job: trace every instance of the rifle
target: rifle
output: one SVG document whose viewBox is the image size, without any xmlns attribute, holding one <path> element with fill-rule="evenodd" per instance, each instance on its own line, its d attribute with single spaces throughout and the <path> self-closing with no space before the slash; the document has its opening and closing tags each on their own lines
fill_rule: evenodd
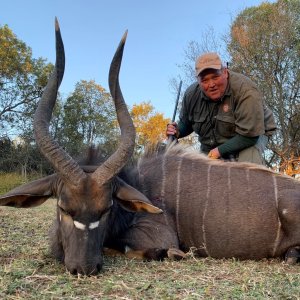
<svg viewBox="0 0 300 300">
<path fill-rule="evenodd" d="M 175 104 L 174 112 L 173 115 L 171 123 L 175 122 L 176 115 L 177 111 L 178 104 L 180 96 L 182 84 L 182 79 L 179 84 L 177 96 Z M 169 145 L 172 141 L 176 139 L 177 138 L 173 135 L 169 135 L 168 138 L 167 144 Z"/>
</svg>

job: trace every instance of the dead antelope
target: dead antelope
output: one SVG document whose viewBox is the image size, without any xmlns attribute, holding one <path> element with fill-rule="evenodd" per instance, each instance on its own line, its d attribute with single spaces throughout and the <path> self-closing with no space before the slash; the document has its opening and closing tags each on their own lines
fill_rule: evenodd
<svg viewBox="0 0 300 300">
<path fill-rule="evenodd" d="M 161 213 L 160 209 L 153 206 L 147 198 L 124 182 L 116 176 L 131 156 L 134 148 L 135 136 L 135 129 L 123 98 L 119 83 L 119 73 L 126 37 L 125 33 L 113 58 L 109 73 L 109 88 L 115 103 L 118 121 L 121 129 L 121 136 L 118 149 L 102 164 L 91 173 L 86 173 L 53 139 L 49 133 L 49 124 L 57 96 L 57 92 L 63 77 L 65 62 L 64 49 L 58 22 L 55 19 L 56 47 L 56 61 L 55 68 L 43 93 L 34 117 L 34 129 L 36 142 L 40 150 L 53 166 L 57 173 L 24 185 L 13 190 L 0 198 L 0 205 L 19 207 L 31 207 L 39 205 L 51 197 L 58 199 L 56 228 L 52 247 L 58 259 L 62 261 L 71 273 L 94 274 L 101 269 L 103 261 L 102 254 L 103 242 L 106 236 L 108 226 L 113 226 L 111 219 L 116 206 L 121 206 L 130 211 L 146 211 L 152 213 Z M 118 203 L 113 202 L 113 197 Z"/>
<path fill-rule="evenodd" d="M 133 152 L 135 131 L 120 89 L 118 78 L 126 34 L 122 39 L 111 64 L 109 75 L 110 92 L 114 100 L 121 130 L 121 139 L 119 148 L 101 166 L 81 167 L 58 146 L 49 135 L 48 128 L 59 85 L 62 79 L 64 67 L 64 53 L 58 25 L 56 22 L 57 57 L 56 65 L 36 112 L 34 124 L 37 144 L 44 155 L 52 164 L 57 173 L 22 186 L 13 190 L 0 198 L 0 205 L 20 207 L 29 207 L 39 205 L 51 197 L 57 198 L 57 220 L 55 221 L 52 248 L 57 258 L 64 262 L 70 273 L 94 274 L 100 270 L 102 265 L 102 251 L 104 246 L 146 259 L 181 258 L 192 247 L 199 256 L 211 256 L 217 258 L 259 259 L 285 256 L 289 262 L 295 262 L 299 259 L 300 233 L 300 183 L 293 179 L 252 164 L 233 163 L 211 160 L 197 153 L 188 151 L 179 146 L 172 145 L 164 152 L 147 153 L 135 166 L 123 169 Z"/>
</svg>

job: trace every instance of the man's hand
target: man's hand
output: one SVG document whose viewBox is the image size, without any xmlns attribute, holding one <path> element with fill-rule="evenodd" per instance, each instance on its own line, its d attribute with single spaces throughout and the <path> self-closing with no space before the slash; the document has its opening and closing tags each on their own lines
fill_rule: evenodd
<svg viewBox="0 0 300 300">
<path fill-rule="evenodd" d="M 177 123 L 175 122 L 172 123 L 167 125 L 166 135 L 168 138 L 171 134 L 171 136 L 175 136 L 177 139 L 179 135 L 179 132 L 177 128 Z"/>
<path fill-rule="evenodd" d="M 212 149 L 208 154 L 208 157 L 212 159 L 219 159 L 221 156 L 219 152 L 218 148 L 216 148 Z"/>
</svg>

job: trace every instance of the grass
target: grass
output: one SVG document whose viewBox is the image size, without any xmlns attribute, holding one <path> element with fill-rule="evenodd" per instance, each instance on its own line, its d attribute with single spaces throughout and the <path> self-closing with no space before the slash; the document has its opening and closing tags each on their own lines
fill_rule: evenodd
<svg viewBox="0 0 300 300">
<path fill-rule="evenodd" d="M 0 195 L 6 193 L 15 187 L 20 185 L 26 183 L 25 178 L 20 175 L 16 173 L 11 173 L 5 174 L 0 172 Z M 33 179 L 37 178 L 37 175 L 32 175 L 34 176 L 29 176 L 29 180 L 33 180 Z"/>
<path fill-rule="evenodd" d="M 55 202 L 50 200 L 40 206 L 32 209 L 17 209 L 6 207 L 0 207 L 0 299 L 145 299 L 300 299 L 300 266 L 289 266 L 279 260 L 245 261 L 240 261 L 232 259 L 217 260 L 210 258 L 196 258 L 191 254 L 185 261 L 144 262 L 127 259 L 123 257 L 105 257 L 105 262 L 103 270 L 99 275 L 90 277 L 70 275 L 63 266 L 49 256 L 47 233 L 55 214 Z"/>
</svg>

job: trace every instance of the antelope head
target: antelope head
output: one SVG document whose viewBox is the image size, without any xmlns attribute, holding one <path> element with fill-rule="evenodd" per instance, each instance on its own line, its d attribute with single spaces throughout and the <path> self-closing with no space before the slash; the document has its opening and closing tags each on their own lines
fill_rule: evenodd
<svg viewBox="0 0 300 300">
<path fill-rule="evenodd" d="M 123 36 L 110 65 L 109 76 L 109 86 L 111 95 L 114 101 L 118 120 L 121 131 L 120 141 L 117 149 L 103 164 L 94 168 L 94 172 L 86 172 L 81 167 L 51 136 L 49 132 L 49 125 L 56 100 L 58 89 L 63 77 L 65 64 L 64 48 L 59 26 L 57 19 L 55 19 L 56 53 L 56 62 L 54 70 L 45 88 L 34 117 L 34 129 L 36 142 L 41 152 L 54 168 L 56 173 L 21 186 L 0 197 L 0 205 L 12 206 L 20 208 L 25 207 L 31 207 L 39 205 L 49 198 L 57 199 L 57 216 L 55 233 L 58 245 L 57 258 L 61 260 L 72 274 L 78 273 L 87 275 L 95 274 L 101 269 L 103 262 L 102 252 L 104 239 L 110 222 L 111 211 L 116 201 L 127 210 L 136 211 L 147 211 L 151 213 L 158 213 L 162 211 L 152 205 L 146 197 L 135 189 L 127 184 L 117 177 L 118 172 L 122 169 L 133 153 L 135 138 L 135 130 L 119 85 L 119 74 L 127 32 Z"/>
</svg>

